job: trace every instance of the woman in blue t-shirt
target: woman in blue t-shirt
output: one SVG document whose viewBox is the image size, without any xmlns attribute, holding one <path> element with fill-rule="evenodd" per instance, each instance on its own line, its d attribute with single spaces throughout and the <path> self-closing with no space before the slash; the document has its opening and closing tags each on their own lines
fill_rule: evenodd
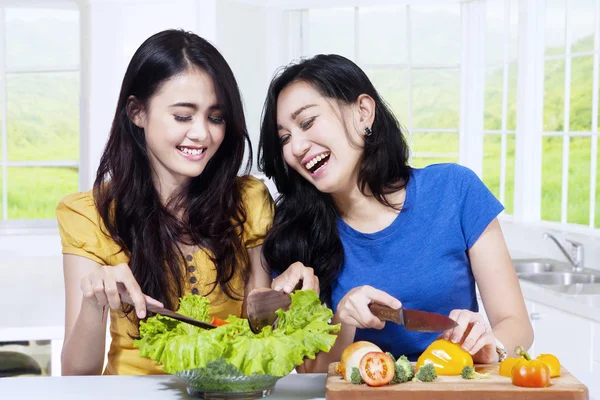
<svg viewBox="0 0 600 400">
<path fill-rule="evenodd" d="M 510 353 L 518 344 L 528 348 L 534 339 L 520 288 L 497 217 L 504 208 L 470 169 L 454 164 L 438 164 L 419 169 L 408 166 L 409 150 L 397 121 L 364 72 L 350 60 L 338 55 L 319 55 L 286 68 L 271 82 L 264 108 L 260 142 L 260 169 L 275 182 L 279 193 L 273 225 L 263 245 L 263 255 L 275 274 L 297 261 L 313 268 L 319 279 L 322 297 L 335 311 L 334 322 L 342 322 L 342 328 L 332 352 L 318 355 L 316 362 L 306 365 L 306 372 L 325 371 L 329 362 L 338 360 L 344 348 L 354 341 L 368 340 L 397 357 L 404 354 L 414 361 L 439 334 L 408 331 L 398 324 L 385 324 L 369 312 L 368 304 L 375 302 L 395 308 L 403 307 L 446 314 L 459 323 L 457 327 L 444 333 L 443 337 L 461 344 L 480 363 L 496 362 L 499 357 L 498 347 L 505 347 Z M 478 312 L 476 282 L 491 325 Z M 286 279 L 280 279 L 282 289 Z"/>
</svg>

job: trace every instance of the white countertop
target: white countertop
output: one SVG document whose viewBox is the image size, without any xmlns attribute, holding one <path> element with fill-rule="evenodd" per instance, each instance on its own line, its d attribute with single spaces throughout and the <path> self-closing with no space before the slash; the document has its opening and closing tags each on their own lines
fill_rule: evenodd
<svg viewBox="0 0 600 400">
<path fill-rule="evenodd" d="M 193 399 L 187 393 L 185 386 L 179 379 L 173 376 L 96 376 L 74 377 L 34 377 L 0 378 L 0 399 L 5 400 L 39 399 L 50 400 L 72 400 L 141 399 L 146 400 Z M 266 399 L 273 400 L 295 400 L 315 399 L 324 400 L 325 392 L 326 374 L 290 374 L 278 382 L 272 395 Z M 591 400 L 599 400 L 598 376 L 590 373 L 578 376 L 579 380 L 588 386 Z"/>
<path fill-rule="evenodd" d="M 48 400 L 74 400 L 141 399 L 146 400 L 193 399 L 187 393 L 185 386 L 179 379 L 173 376 L 97 376 L 75 377 L 42 377 L 0 378 L 0 399 L 5 400 L 41 399 Z M 274 393 L 266 399 L 273 400 L 325 399 L 325 390 L 326 374 L 291 374 L 278 381 Z"/>
</svg>

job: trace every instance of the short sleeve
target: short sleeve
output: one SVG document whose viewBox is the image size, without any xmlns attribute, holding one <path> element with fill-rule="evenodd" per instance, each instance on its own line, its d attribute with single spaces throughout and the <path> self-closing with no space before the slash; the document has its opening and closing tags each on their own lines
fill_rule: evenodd
<svg viewBox="0 0 600 400">
<path fill-rule="evenodd" d="M 268 231 L 272 225 L 274 212 L 274 203 L 267 187 L 262 181 L 252 176 L 244 177 L 241 189 L 242 193 L 242 198 L 246 215 L 246 220 L 244 227 L 243 238 L 245 247 L 250 248 L 258 246 L 262 244 Z"/>
<path fill-rule="evenodd" d="M 108 238 L 102 231 L 100 227 L 100 218 L 95 206 L 91 191 L 90 192 L 77 193 L 66 196 L 58 205 L 56 209 L 56 213 L 61 241 L 63 254 L 72 254 L 84 257 L 103 265 L 108 265 L 105 256 Z"/>
<path fill-rule="evenodd" d="M 465 167 L 460 167 L 462 179 L 461 186 L 461 204 L 460 215 L 462 232 L 468 249 L 472 247 L 490 223 L 503 211 L 504 207 L 484 184 L 478 176 L 471 170 Z"/>
</svg>

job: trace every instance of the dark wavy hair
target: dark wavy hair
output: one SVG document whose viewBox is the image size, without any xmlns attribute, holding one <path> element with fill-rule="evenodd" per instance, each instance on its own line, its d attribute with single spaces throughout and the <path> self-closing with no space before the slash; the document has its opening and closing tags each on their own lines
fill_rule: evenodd
<svg viewBox="0 0 600 400">
<path fill-rule="evenodd" d="M 230 67 L 215 47 L 195 34 L 178 30 L 166 30 L 151 36 L 139 48 L 132 57 L 123 80 L 109 139 L 102 155 L 94 186 L 95 203 L 107 231 L 112 238 L 130 258 L 129 266 L 144 293 L 163 302 L 167 308 L 174 309 L 183 291 L 185 260 L 178 244 L 197 245 L 206 249 L 216 266 L 217 276 L 211 291 L 218 286 L 230 297 L 239 299 L 242 294 L 235 293 L 229 284 L 235 273 L 247 274 L 247 268 L 239 264 L 248 262 L 235 257 L 242 245 L 242 227 L 246 217 L 242 207 L 240 185 L 237 175 L 242 165 L 247 143 L 250 153 L 245 169 L 246 174 L 251 167 L 252 151 L 246 127 L 240 91 Z M 223 105 L 223 116 L 226 122 L 226 130 L 224 140 L 201 174 L 193 179 L 166 205 L 162 203 L 152 179 L 152 169 L 147 152 L 144 130 L 133 123 L 130 117 L 133 100 L 142 107 L 147 107 L 151 98 L 167 80 L 190 69 L 199 68 L 212 78 L 219 104 Z M 176 215 L 176 210 L 184 210 L 183 218 Z"/>
<path fill-rule="evenodd" d="M 318 190 L 293 169 L 287 166 L 284 159 L 277 128 L 277 99 L 282 90 L 294 82 L 304 82 L 309 84 L 322 95 L 342 106 L 354 103 L 362 93 L 369 95 L 376 103 L 372 134 L 365 138 L 364 149 L 360 162 L 358 178 L 358 186 L 363 194 L 369 192 L 381 203 L 394 208 L 399 207 L 387 200 L 386 195 L 404 188 L 408 183 L 410 172 L 408 164 L 409 150 L 398 122 L 365 73 L 353 62 L 341 56 L 332 54 L 316 56 L 285 67 L 271 82 L 263 110 L 259 149 L 259 169 L 274 181 L 279 193 L 276 203 L 274 222 L 263 245 L 263 258 L 273 271 L 280 272 L 292 263 L 298 261 L 313 268 L 320 281 L 321 299 L 330 303 L 332 290 L 342 267 L 344 258 L 343 249 L 336 222 L 338 213 L 331 196 Z M 350 141 L 350 133 L 345 133 Z"/>
</svg>

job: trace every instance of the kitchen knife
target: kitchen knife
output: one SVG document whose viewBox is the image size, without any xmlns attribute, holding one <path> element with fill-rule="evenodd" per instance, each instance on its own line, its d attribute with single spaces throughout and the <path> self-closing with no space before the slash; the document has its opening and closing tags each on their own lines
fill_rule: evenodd
<svg viewBox="0 0 600 400">
<path fill-rule="evenodd" d="M 368 306 L 372 313 L 382 321 L 390 321 L 404 326 L 408 330 L 426 332 L 439 332 L 451 329 L 457 326 L 456 322 L 448 317 L 438 313 L 403 308 L 395 309 L 379 304 L 373 303 Z"/>
</svg>

